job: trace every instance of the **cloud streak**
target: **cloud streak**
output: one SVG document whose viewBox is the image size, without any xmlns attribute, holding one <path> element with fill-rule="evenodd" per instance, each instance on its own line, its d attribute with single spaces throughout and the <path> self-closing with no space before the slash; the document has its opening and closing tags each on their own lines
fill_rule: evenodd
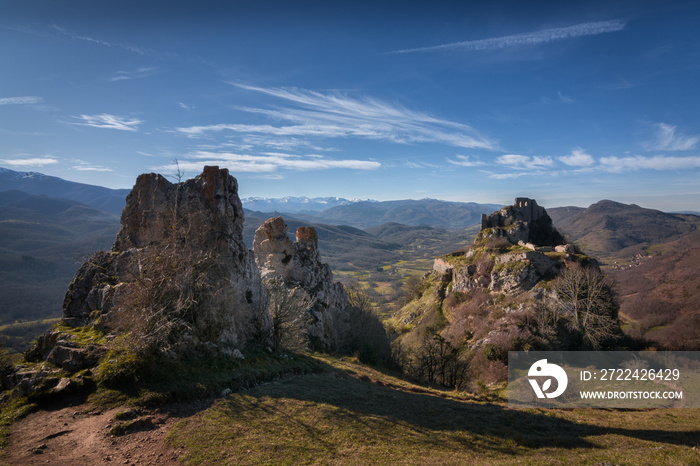
<svg viewBox="0 0 700 466">
<path fill-rule="evenodd" d="M 626 23 L 620 20 L 583 23 L 566 27 L 554 28 L 537 31 L 477 40 L 450 43 L 434 46 L 412 48 L 394 51 L 389 53 L 397 54 L 420 53 L 450 50 L 461 51 L 478 51 L 495 50 L 521 46 L 542 44 L 579 37 L 599 35 L 623 30 Z"/>
<path fill-rule="evenodd" d="M 264 115 L 274 120 L 286 123 L 281 125 L 263 124 L 256 125 L 235 123 L 175 128 L 177 131 L 191 137 L 203 137 L 206 133 L 226 131 L 248 134 L 261 134 L 278 137 L 354 138 L 388 141 L 401 144 L 424 143 L 437 143 L 466 148 L 494 149 L 497 144 L 468 125 L 438 118 L 397 105 L 370 98 L 356 99 L 336 93 L 328 94 L 299 89 L 263 88 L 232 83 L 236 87 L 270 96 L 286 103 L 285 107 L 275 109 L 255 108 L 239 108 L 244 111 Z"/>
<path fill-rule="evenodd" d="M 11 166 L 16 167 L 38 167 L 55 164 L 59 162 L 57 158 L 46 156 L 48 157 L 34 157 L 19 159 L 0 159 L 0 163 Z"/>
<path fill-rule="evenodd" d="M 531 156 L 512 154 L 508 154 L 497 157 L 496 163 L 513 168 L 520 169 L 540 169 L 552 166 L 554 162 L 551 157 Z"/>
<path fill-rule="evenodd" d="M 150 51 L 144 48 L 119 43 L 115 43 L 76 34 L 64 28 L 58 26 L 54 24 L 51 28 L 63 35 L 72 39 L 84 41 L 111 48 L 119 48 L 133 52 L 141 55 L 145 55 Z"/>
<path fill-rule="evenodd" d="M 677 127 L 663 123 L 656 124 L 656 132 L 652 141 L 646 144 L 646 147 L 651 150 L 670 151 L 681 151 L 694 149 L 700 141 L 700 136 L 686 136 L 676 133 Z"/>
<path fill-rule="evenodd" d="M 43 98 L 38 96 L 24 96 L 20 97 L 12 97 L 0 98 L 0 106 L 9 105 L 29 105 L 38 104 L 43 102 Z"/>
<path fill-rule="evenodd" d="M 110 79 L 110 82 L 116 82 L 126 80 L 140 79 L 149 77 L 153 75 L 157 71 L 157 67 L 143 67 L 133 71 L 118 71 L 115 76 Z"/>
<path fill-rule="evenodd" d="M 614 172 L 632 171 L 641 169 L 664 170 L 684 170 L 700 168 L 700 156 L 681 157 L 661 155 L 649 157 L 634 155 L 636 156 L 620 157 L 613 156 L 600 158 L 600 163 L 603 168 L 609 171 Z"/>
<path fill-rule="evenodd" d="M 144 121 L 133 118 L 131 119 L 104 113 L 103 114 L 93 115 L 81 115 L 75 118 L 82 121 L 79 123 L 71 123 L 75 125 L 88 126 L 97 128 L 112 129 L 134 132 L 138 130 L 138 126 Z"/>
<path fill-rule="evenodd" d="M 475 160 L 470 159 L 470 156 L 461 155 L 457 155 L 454 157 L 458 160 L 453 160 L 448 157 L 448 162 L 454 165 L 465 167 L 469 167 L 480 166 L 485 165 L 485 163 L 481 161 Z"/>
<path fill-rule="evenodd" d="M 350 159 L 332 159 L 316 154 L 309 154 L 304 156 L 279 153 L 268 153 L 261 155 L 240 154 L 225 152 L 197 151 L 178 163 L 178 165 L 172 164 L 156 168 L 169 171 L 175 171 L 179 165 L 180 170 L 193 171 L 200 171 L 204 165 L 216 165 L 228 168 L 233 172 L 270 173 L 280 170 L 301 171 L 307 171 L 337 169 L 374 170 L 382 167 L 379 162 L 373 161 Z"/>
</svg>

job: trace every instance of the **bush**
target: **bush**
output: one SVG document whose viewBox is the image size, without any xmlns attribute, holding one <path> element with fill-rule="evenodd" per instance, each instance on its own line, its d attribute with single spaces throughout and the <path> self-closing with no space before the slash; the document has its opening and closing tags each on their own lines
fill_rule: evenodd
<svg viewBox="0 0 700 466">
<path fill-rule="evenodd" d="M 403 301 L 404 305 L 421 298 L 427 287 L 426 283 L 418 277 L 412 274 L 407 280 L 403 287 L 404 295 Z"/>
</svg>

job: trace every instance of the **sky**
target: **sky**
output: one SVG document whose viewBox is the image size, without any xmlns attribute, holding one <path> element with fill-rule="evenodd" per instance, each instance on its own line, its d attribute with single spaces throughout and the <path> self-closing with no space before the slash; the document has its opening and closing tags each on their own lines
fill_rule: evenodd
<svg viewBox="0 0 700 466">
<path fill-rule="evenodd" d="M 0 24 L 0 167 L 21 171 L 35 171 L 75 181 L 115 188 L 131 188 L 140 172 L 158 172 L 175 179 L 178 168 L 187 179 L 200 173 L 204 164 L 225 167 L 238 179 L 240 197 L 327 196 L 382 200 L 430 198 L 468 202 L 511 203 L 514 197 L 532 197 L 544 206 L 589 205 L 604 198 L 669 211 L 700 210 L 700 3 L 695 1 L 418 2 L 308 1 L 123 1 L 25 0 L 3 2 Z"/>
</svg>

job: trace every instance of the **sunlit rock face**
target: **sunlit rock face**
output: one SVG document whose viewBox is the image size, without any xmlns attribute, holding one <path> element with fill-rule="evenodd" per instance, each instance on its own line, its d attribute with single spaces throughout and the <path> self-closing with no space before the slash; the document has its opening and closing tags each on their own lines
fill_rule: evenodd
<svg viewBox="0 0 700 466">
<path fill-rule="evenodd" d="M 176 281 L 183 281 L 183 288 L 193 276 L 206 277 L 201 289 L 213 289 L 223 298 L 218 300 L 216 312 L 220 314 L 222 328 L 219 337 L 222 341 L 234 344 L 243 343 L 248 337 L 250 323 L 259 308 L 263 291 L 258 270 L 252 253 L 243 242 L 244 213 L 238 194 L 238 182 L 224 169 L 207 166 L 199 176 L 181 183 L 172 183 L 162 176 L 154 173 L 140 175 L 128 197 L 121 218 L 121 225 L 111 252 L 98 252 L 84 263 L 70 284 L 63 304 L 63 322 L 74 327 L 98 322 L 107 326 L 118 317 L 119 311 L 134 303 L 134 293 L 161 275 Z"/>
<path fill-rule="evenodd" d="M 268 286 L 281 281 L 288 289 L 295 289 L 308 303 L 307 334 L 313 345 L 326 349 L 335 349 L 343 347 L 351 337 L 351 317 L 353 310 L 349 304 L 347 295 L 341 283 L 333 281 L 333 276 L 329 266 L 321 262 L 318 251 L 318 238 L 314 227 L 302 227 L 297 229 L 295 243 L 288 238 L 288 228 L 281 217 L 268 219 L 256 230 L 253 247 L 256 262 L 263 280 Z"/>
</svg>

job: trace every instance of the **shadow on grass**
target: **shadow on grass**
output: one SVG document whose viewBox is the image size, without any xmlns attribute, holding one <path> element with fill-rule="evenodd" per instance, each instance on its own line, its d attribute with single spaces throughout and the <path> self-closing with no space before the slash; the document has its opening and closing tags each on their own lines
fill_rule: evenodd
<svg viewBox="0 0 700 466">
<path fill-rule="evenodd" d="M 222 400 L 217 408 L 225 415 L 238 416 L 245 412 L 250 416 L 272 416 L 290 426 L 297 426 L 320 445 L 332 448 L 327 442 L 328 426 L 344 425 L 361 437 L 370 437 L 375 441 L 406 442 L 441 448 L 464 449 L 475 452 L 489 451 L 512 455 L 520 453 L 525 449 L 553 448 L 573 449 L 597 447 L 586 438 L 594 436 L 617 435 L 637 439 L 691 447 L 698 445 L 699 431 L 673 431 L 653 429 L 629 429 L 576 422 L 558 417 L 552 412 L 536 410 L 516 410 L 492 403 L 459 401 L 430 394 L 416 393 L 360 381 L 335 372 L 328 372 L 291 378 L 274 384 L 266 384 Z M 285 400 L 299 400 L 304 408 L 289 409 Z M 309 415 L 308 410 L 317 409 L 317 413 Z M 601 412 L 601 417 L 609 415 Z"/>
</svg>

